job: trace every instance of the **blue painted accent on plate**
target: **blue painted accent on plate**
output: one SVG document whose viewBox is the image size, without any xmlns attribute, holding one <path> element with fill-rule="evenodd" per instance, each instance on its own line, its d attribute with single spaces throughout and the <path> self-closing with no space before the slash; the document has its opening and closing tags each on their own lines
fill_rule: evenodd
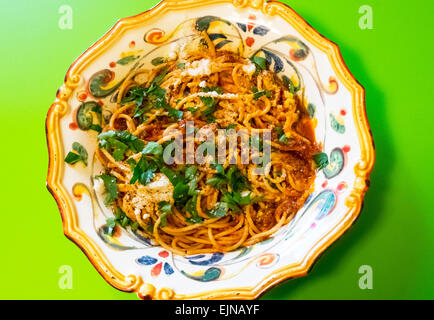
<svg viewBox="0 0 434 320">
<path fill-rule="evenodd" d="M 152 257 L 148 256 L 144 256 L 138 259 L 137 260 L 138 263 L 144 265 L 152 265 L 156 263 L 157 263 L 158 260 Z"/>
<path fill-rule="evenodd" d="M 187 258 L 191 264 L 199 266 L 206 266 L 217 263 L 217 262 L 221 261 L 224 256 L 224 254 L 222 253 L 215 253 L 207 260 L 197 261 L 193 260 L 195 259 Z"/>
<path fill-rule="evenodd" d="M 254 28 L 253 32 L 255 35 L 259 35 L 263 36 L 267 34 L 268 33 L 270 29 L 264 26 L 258 26 Z"/>
<path fill-rule="evenodd" d="M 170 275 L 174 273 L 174 271 L 172 267 L 166 262 L 164 264 L 164 272 L 168 275 Z"/>
</svg>

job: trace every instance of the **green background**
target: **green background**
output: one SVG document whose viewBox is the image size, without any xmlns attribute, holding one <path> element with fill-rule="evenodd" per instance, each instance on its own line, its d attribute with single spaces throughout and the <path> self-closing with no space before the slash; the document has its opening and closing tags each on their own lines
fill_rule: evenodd
<svg viewBox="0 0 434 320">
<path fill-rule="evenodd" d="M 377 158 L 364 208 L 356 224 L 323 254 L 308 276 L 280 284 L 264 295 L 263 299 L 434 299 L 434 259 L 433 152 L 433 48 L 432 35 L 434 28 L 432 13 L 434 2 L 430 0 L 395 1 L 353 0 L 285 0 L 320 33 L 339 44 L 348 67 L 366 89 L 367 111 L 376 146 Z M 45 116 L 69 66 L 80 54 L 101 36 L 120 18 L 137 14 L 157 4 L 155 0 L 92 1 L 76 0 L 1 1 L 0 31 L 2 35 L 0 79 L 1 97 L 0 113 L 1 125 L 1 206 L 3 227 L 1 232 L 0 299 L 136 299 L 136 295 L 119 292 L 107 284 L 79 249 L 63 235 L 60 215 L 55 202 L 45 187 L 48 160 L 45 136 Z M 374 30 L 359 29 L 359 6 L 372 5 L 374 16 Z M 361 290 L 358 286 L 360 265 L 370 265 L 373 269 L 373 290 Z M 59 290 L 59 268 L 62 264 L 73 267 L 73 290 Z M 73 8 L 73 30 L 59 30 L 59 7 L 66 4 Z"/>
</svg>

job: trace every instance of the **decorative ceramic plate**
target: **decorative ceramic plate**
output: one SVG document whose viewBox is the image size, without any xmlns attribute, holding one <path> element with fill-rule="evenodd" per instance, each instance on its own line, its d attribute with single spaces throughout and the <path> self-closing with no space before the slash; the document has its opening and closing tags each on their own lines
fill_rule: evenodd
<svg viewBox="0 0 434 320">
<path fill-rule="evenodd" d="M 352 224 L 360 212 L 374 162 L 374 148 L 365 110 L 364 90 L 347 69 L 336 44 L 324 38 L 290 8 L 278 2 L 267 2 L 260 0 L 165 0 L 147 12 L 121 20 L 104 36 L 73 63 L 48 113 L 46 127 L 50 161 L 47 182 L 48 188 L 56 200 L 62 216 L 65 235 L 80 247 L 107 282 L 119 290 L 136 293 L 141 298 L 166 299 L 253 299 L 274 285 L 286 279 L 305 275 L 317 257 Z M 330 159 L 329 165 L 317 174 L 314 191 L 293 220 L 266 241 L 228 253 L 203 254 L 185 257 L 174 255 L 127 230 L 119 230 L 111 237 L 107 231 L 106 218 L 114 214 L 104 206 L 94 187 L 93 180 L 99 166 L 94 156 L 97 145 L 97 129 L 101 120 L 98 116 L 86 116 L 86 125 L 76 125 L 77 113 L 98 106 L 102 107 L 102 117 L 111 116 L 106 109 L 124 78 L 137 68 L 169 54 L 173 43 L 197 37 L 199 29 L 205 29 L 210 34 L 217 50 L 241 48 L 244 56 L 249 57 L 261 51 L 276 74 L 295 78 L 305 89 L 309 110 L 316 120 L 316 136 Z M 89 157 L 89 165 L 67 165 L 63 160 L 75 141 L 86 147 Z"/>
</svg>

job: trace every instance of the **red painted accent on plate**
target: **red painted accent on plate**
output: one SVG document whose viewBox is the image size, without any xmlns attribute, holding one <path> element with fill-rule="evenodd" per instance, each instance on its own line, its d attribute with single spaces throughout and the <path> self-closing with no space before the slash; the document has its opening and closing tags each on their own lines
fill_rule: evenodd
<svg viewBox="0 0 434 320">
<path fill-rule="evenodd" d="M 255 41 L 255 39 L 251 37 L 247 37 L 246 40 L 246 42 L 247 46 L 251 47 L 251 45 L 252 47 Z"/>
<path fill-rule="evenodd" d="M 170 254 L 166 251 L 161 251 L 158 255 L 163 258 L 167 258 L 169 255 Z"/>
<path fill-rule="evenodd" d="M 97 101 L 98 105 L 103 106 L 104 106 L 104 102 L 102 100 L 98 100 L 100 101 Z"/>
<path fill-rule="evenodd" d="M 116 62 L 112 62 L 109 64 L 110 68 L 115 68 L 117 66 Z"/>
<path fill-rule="evenodd" d="M 77 94 L 77 98 L 80 102 L 84 102 L 87 99 L 88 95 L 86 91 L 82 91 Z"/>
<path fill-rule="evenodd" d="M 343 108 L 340 112 L 341 115 L 344 116 L 346 115 L 346 112 Z"/>
<path fill-rule="evenodd" d="M 347 185 L 345 182 L 341 182 L 337 187 L 337 189 L 339 192 L 344 190 L 347 189 L 348 186 Z"/>
<path fill-rule="evenodd" d="M 250 16 L 249 14 L 249 19 L 252 20 L 256 20 L 256 16 L 252 14 Z"/>
<path fill-rule="evenodd" d="M 129 45 L 129 46 L 132 50 L 134 48 L 136 44 L 135 41 L 131 41 Z"/>
<path fill-rule="evenodd" d="M 322 188 L 326 188 L 328 184 L 328 181 L 326 181 L 322 184 Z"/>
<path fill-rule="evenodd" d="M 254 23 L 248 23 L 247 27 L 248 25 L 248 31 L 251 31 L 255 25 Z"/>
<path fill-rule="evenodd" d="M 73 130 L 77 130 L 78 128 L 78 124 L 75 122 L 71 122 L 69 125 L 69 129 Z"/>
<path fill-rule="evenodd" d="M 348 153 L 350 152 L 351 148 L 350 146 L 346 145 L 342 148 L 343 152 Z"/>
<path fill-rule="evenodd" d="M 162 262 L 159 263 L 153 267 L 151 271 L 151 275 L 154 277 L 158 276 L 161 272 L 162 266 Z"/>
</svg>

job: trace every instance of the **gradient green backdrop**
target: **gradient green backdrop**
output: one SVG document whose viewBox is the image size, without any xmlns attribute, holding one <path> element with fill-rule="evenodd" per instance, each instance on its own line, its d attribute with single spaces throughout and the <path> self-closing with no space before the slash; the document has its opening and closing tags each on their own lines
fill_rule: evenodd
<svg viewBox="0 0 434 320">
<path fill-rule="evenodd" d="M 264 295 L 265 299 L 434 299 L 434 232 L 433 179 L 434 153 L 433 40 L 434 26 L 432 16 L 433 0 L 394 1 L 390 0 L 293 0 L 284 2 L 290 5 L 322 34 L 339 44 L 348 67 L 366 89 L 367 111 L 377 149 L 377 158 L 371 184 L 362 213 L 356 224 L 320 258 L 308 276 L 280 284 Z M 120 18 L 141 13 L 156 4 L 157 0 L 125 0 L 121 1 L 93 0 L 18 0 L 12 1 L 0 0 L 1 57 L 0 61 L 1 177 L 1 227 L 0 299 L 136 299 L 135 295 L 120 292 L 108 285 L 78 248 L 63 235 L 60 215 L 55 202 L 45 187 L 48 160 L 44 126 L 46 114 L 70 64 Z M 373 6 L 374 30 L 360 30 L 358 8 L 366 4 Z M 73 8 L 73 30 L 62 30 L 58 28 L 59 7 L 65 3 Z M 360 265 L 370 265 L 373 269 L 373 290 L 361 290 L 358 286 Z M 59 290 L 59 268 L 62 264 L 73 267 L 73 290 Z"/>
</svg>

